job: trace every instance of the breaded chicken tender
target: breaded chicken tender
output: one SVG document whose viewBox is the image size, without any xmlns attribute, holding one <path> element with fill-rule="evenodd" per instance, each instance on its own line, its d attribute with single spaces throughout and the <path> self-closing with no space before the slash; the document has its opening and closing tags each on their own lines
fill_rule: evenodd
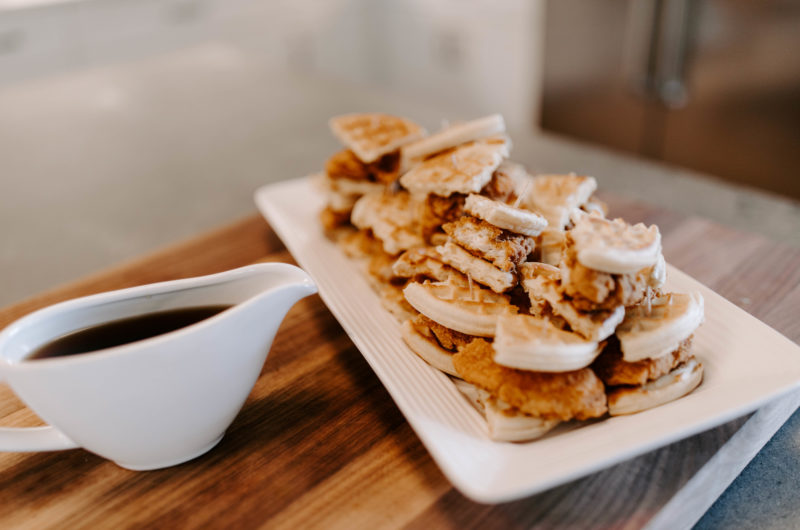
<svg viewBox="0 0 800 530">
<path fill-rule="evenodd" d="M 545 317 L 557 316 L 568 324 L 572 331 L 581 334 L 584 338 L 600 342 L 613 334 L 615 329 L 622 321 L 625 315 L 625 310 L 623 306 L 619 306 L 611 310 L 599 310 L 587 311 L 576 308 L 573 300 L 564 293 L 561 284 L 561 269 L 541 263 L 528 262 L 521 265 L 522 284 L 530 299 L 530 312 L 536 316 Z"/>
<path fill-rule="evenodd" d="M 474 336 L 456 331 L 441 325 L 422 314 L 418 314 L 411 322 L 415 329 L 425 336 L 430 337 L 432 335 L 441 347 L 454 353 L 460 347 L 465 346 L 474 340 Z M 429 330 L 430 334 L 425 331 Z"/>
<path fill-rule="evenodd" d="M 535 242 L 533 238 L 515 234 L 497 227 L 487 222 L 468 215 L 465 215 L 455 221 L 443 225 L 443 229 L 458 245 L 481 258 L 490 262 L 502 271 L 507 272 L 515 271 L 517 266 L 526 260 L 535 247 Z"/>
<path fill-rule="evenodd" d="M 591 370 L 587 368 L 575 371 L 559 373 L 548 373 L 524 371 L 503 367 L 494 362 L 492 344 L 482 339 L 477 339 L 462 348 L 452 357 L 456 370 L 463 379 L 487 391 L 492 395 L 524 413 L 537 417 L 567 421 L 573 419 L 583 420 L 602 416 L 607 410 L 606 398 L 603 384 Z"/>
<path fill-rule="evenodd" d="M 618 339 L 614 335 L 609 341 L 602 353 L 595 361 L 591 367 L 602 381 L 608 386 L 627 385 L 639 386 L 664 376 L 692 357 L 691 350 L 692 336 L 681 342 L 676 350 L 666 355 L 653 359 L 646 359 L 634 362 L 623 361 Z"/>
<path fill-rule="evenodd" d="M 439 233 L 443 224 L 458 220 L 464 213 L 464 207 L 467 195 L 460 193 L 454 193 L 447 197 L 444 197 L 432 194 L 427 196 L 425 200 L 421 202 L 418 215 L 421 233 L 426 242 L 430 242 L 432 235 Z M 513 197 L 514 187 L 513 179 L 498 169 L 488 184 L 481 191 L 481 195 L 504 202 Z"/>
<path fill-rule="evenodd" d="M 350 218 L 350 211 L 339 212 L 329 207 L 326 207 L 320 212 L 319 217 L 324 230 L 328 232 L 332 231 L 338 228 L 349 224 Z"/>
<path fill-rule="evenodd" d="M 443 197 L 435 195 L 428 195 L 426 199 L 420 203 L 418 215 L 420 229 L 423 239 L 427 242 L 431 242 L 431 237 L 437 233 L 441 233 L 441 226 L 446 223 L 460 218 L 463 214 L 466 195 L 462 194 L 454 194 L 448 197 Z"/>
<path fill-rule="evenodd" d="M 650 282 L 652 267 L 645 268 L 635 273 L 627 274 L 614 274 L 603 272 L 588 268 L 578 262 L 574 248 L 571 244 L 569 232 L 567 232 L 567 245 L 564 251 L 561 267 L 562 271 L 562 283 L 565 293 L 572 298 L 572 303 L 576 309 L 584 311 L 592 311 L 604 309 L 612 309 L 621 305 L 628 307 L 638 304 L 644 299 Z"/>
<path fill-rule="evenodd" d="M 343 251 L 349 258 L 356 259 L 361 259 L 368 258 L 374 255 L 383 253 L 383 246 L 380 240 L 374 237 L 370 230 L 356 230 L 341 238 L 338 242 Z"/>
<path fill-rule="evenodd" d="M 365 166 L 356 156 L 352 151 L 345 149 L 334 154 L 325 162 L 325 173 L 331 178 L 347 178 L 355 180 L 368 179 L 369 175 Z"/>
<path fill-rule="evenodd" d="M 395 193 L 373 193 L 362 196 L 355 204 L 351 217 L 352 224 L 361 229 L 369 229 L 375 237 L 381 240 L 385 252 L 392 255 L 398 255 L 403 251 L 424 244 L 418 233 L 418 229 L 414 215 L 416 203 L 407 192 L 402 191 Z"/>
<path fill-rule="evenodd" d="M 387 283 L 395 278 L 392 267 L 395 261 L 395 257 L 385 252 L 381 249 L 370 256 L 367 267 L 367 272 L 375 278 L 378 282 Z"/>
<path fill-rule="evenodd" d="M 401 254 L 392 265 L 392 269 L 395 277 L 402 278 L 409 278 L 416 281 L 420 281 L 427 279 L 438 281 L 446 281 L 454 275 L 461 276 L 461 273 L 444 263 L 440 254 L 436 251 L 434 247 L 417 247 L 408 250 Z M 462 279 L 466 283 L 467 279 Z"/>
<path fill-rule="evenodd" d="M 491 180 L 484 188 L 480 194 L 495 200 L 506 202 L 512 201 L 516 199 L 515 192 L 515 182 L 513 178 L 508 172 L 502 163 L 501 166 L 495 171 Z"/>
<path fill-rule="evenodd" d="M 367 180 L 387 184 L 393 182 L 398 177 L 399 165 L 399 153 L 388 154 L 369 164 L 365 164 L 348 148 L 333 155 L 325 164 L 325 171 L 329 178 L 334 179 Z"/>
</svg>

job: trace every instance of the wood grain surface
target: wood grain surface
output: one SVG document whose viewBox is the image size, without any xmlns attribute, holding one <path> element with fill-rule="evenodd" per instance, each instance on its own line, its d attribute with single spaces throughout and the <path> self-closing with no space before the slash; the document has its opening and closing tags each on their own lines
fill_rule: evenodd
<svg viewBox="0 0 800 530">
<path fill-rule="evenodd" d="M 435 465 L 374 374 L 317 296 L 298 302 L 283 322 L 262 372 L 246 404 L 220 444 L 206 455 L 180 466 L 151 472 L 130 472 L 83 450 L 32 454 L 0 453 L 0 528 L 197 527 L 255 528 L 528 528 L 532 526 L 628 528 L 643 527 L 692 478 L 747 421 L 746 417 L 527 499 L 494 506 L 476 504 L 455 491 Z M 800 340 L 800 323 L 790 309 L 800 306 L 800 251 L 695 218 L 684 218 L 673 213 L 605 195 L 615 217 L 660 224 L 667 260 L 795 341 Z M 0 327 L 37 308 L 68 298 L 145 283 L 211 273 L 262 260 L 291 262 L 291 257 L 265 222 L 255 215 L 220 230 L 0 310 Z M 41 421 L 0 384 L 0 426 L 37 425 Z M 756 438 L 769 436 L 750 424 Z"/>
</svg>

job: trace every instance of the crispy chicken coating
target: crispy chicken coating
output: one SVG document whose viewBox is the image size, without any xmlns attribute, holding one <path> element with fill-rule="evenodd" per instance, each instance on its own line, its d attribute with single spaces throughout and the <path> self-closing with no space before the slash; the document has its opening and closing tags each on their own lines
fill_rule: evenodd
<svg viewBox="0 0 800 530">
<path fill-rule="evenodd" d="M 384 283 L 388 283 L 395 277 L 392 268 L 395 261 L 395 257 L 381 250 L 371 255 L 368 262 L 367 271 L 370 274 L 379 282 Z"/>
<path fill-rule="evenodd" d="M 659 378 L 668 373 L 692 357 L 691 350 L 692 336 L 681 342 L 676 350 L 666 355 L 653 359 L 646 359 L 635 362 L 627 362 L 623 360 L 618 338 L 612 336 L 601 354 L 595 361 L 591 367 L 604 383 L 609 386 L 626 385 L 632 385 L 639 386 Z"/>
<path fill-rule="evenodd" d="M 442 224 L 458 220 L 464 213 L 464 206 L 466 199 L 466 194 L 454 193 L 447 197 L 430 194 L 425 201 L 421 202 L 419 214 L 421 233 L 426 242 L 431 242 L 431 236 L 437 233 L 441 233 Z M 481 191 L 481 195 L 504 202 L 514 195 L 514 183 L 511 177 L 500 171 L 496 171 L 490 181 Z"/>
<path fill-rule="evenodd" d="M 507 272 L 515 271 L 517 266 L 526 260 L 535 247 L 535 239 L 504 230 L 485 221 L 466 215 L 455 221 L 443 225 L 444 231 L 460 246 L 471 253 L 491 263 L 502 271 Z"/>
<path fill-rule="evenodd" d="M 325 207 L 319 214 L 320 220 L 324 230 L 327 232 L 349 224 L 350 220 L 350 211 L 340 212 L 336 211 L 329 207 Z"/>
<path fill-rule="evenodd" d="M 503 170 L 503 165 L 495 171 L 491 180 L 480 193 L 494 200 L 505 202 L 509 202 L 516 198 L 515 193 L 515 183 L 513 179 L 508 173 Z"/>
<path fill-rule="evenodd" d="M 628 307 L 639 303 L 644 299 L 650 282 L 652 267 L 645 268 L 635 273 L 629 274 L 613 274 L 594 270 L 586 267 L 578 262 L 574 248 L 570 244 L 571 236 L 567 232 L 567 245 L 563 253 L 562 270 L 562 283 L 565 294 L 572 298 L 572 302 L 576 309 L 584 311 L 592 311 L 604 309 L 612 309 L 621 305 Z"/>
<path fill-rule="evenodd" d="M 408 278 L 417 281 L 423 281 L 426 279 L 437 281 L 445 281 L 454 276 L 461 276 L 461 273 L 444 263 L 440 254 L 436 251 L 434 247 L 417 247 L 408 250 L 401 254 L 392 265 L 392 269 L 395 277 L 402 278 Z M 463 278 L 463 282 L 467 282 L 467 278 Z"/>
<path fill-rule="evenodd" d="M 399 255 L 402 251 L 424 244 L 419 235 L 414 212 L 416 203 L 407 192 L 402 191 L 395 193 L 373 193 L 362 196 L 355 204 L 351 217 L 352 224 L 361 229 L 370 229 L 375 237 L 381 240 L 384 250 L 391 255 Z"/>
<path fill-rule="evenodd" d="M 397 152 L 385 155 L 376 161 L 366 165 L 348 148 L 335 154 L 326 161 L 325 168 L 326 174 L 332 179 L 366 180 L 388 184 L 393 182 L 398 178 L 399 164 L 399 153 Z"/>
<path fill-rule="evenodd" d="M 524 413 L 537 417 L 558 419 L 564 421 L 575 419 L 581 420 L 603 416 L 607 410 L 606 398 L 603 384 L 591 370 L 587 368 L 575 371 L 559 373 L 547 373 L 518 370 L 500 366 L 494 362 L 492 344 L 482 339 L 476 339 L 469 344 L 463 347 L 452 357 L 456 370 L 463 379 L 487 391 L 493 396 L 509 404 Z"/>
<path fill-rule="evenodd" d="M 384 253 L 381 241 L 374 237 L 370 230 L 357 230 L 338 240 L 339 245 L 347 256 L 354 259 L 359 259 L 368 258 L 374 255 Z"/>
<path fill-rule="evenodd" d="M 429 243 L 431 242 L 431 237 L 436 234 L 441 232 L 442 225 L 448 222 L 456 220 L 463 215 L 466 195 L 460 194 L 454 194 L 448 197 L 443 197 L 431 194 L 425 200 L 420 203 L 418 215 L 421 234 L 424 240 Z"/>
<path fill-rule="evenodd" d="M 459 332 L 446 327 L 419 313 L 412 321 L 414 328 L 426 337 L 432 334 L 435 339 L 442 348 L 454 352 L 460 347 L 465 346 L 475 339 L 474 336 Z"/>
</svg>

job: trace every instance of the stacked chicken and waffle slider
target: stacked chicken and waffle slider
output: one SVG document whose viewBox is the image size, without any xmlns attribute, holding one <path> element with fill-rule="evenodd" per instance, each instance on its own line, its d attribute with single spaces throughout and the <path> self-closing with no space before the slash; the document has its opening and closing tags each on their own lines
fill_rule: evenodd
<svg viewBox="0 0 800 530">
<path fill-rule="evenodd" d="M 410 120 L 384 114 L 353 114 L 331 119 L 331 129 L 346 148 L 329 159 L 322 181 L 328 202 L 320 217 L 327 234 L 351 257 L 358 260 L 386 307 L 402 322 L 401 333 L 409 348 L 432 366 L 450 375 L 459 388 L 486 415 L 490 436 L 495 440 L 520 441 L 536 438 L 561 423 L 639 412 L 678 398 L 692 391 L 702 380 L 703 366 L 691 353 L 692 335 L 703 319 L 703 299 L 698 293 L 664 293 L 665 267 L 658 227 L 606 219 L 607 207 L 593 196 L 598 186 L 595 178 L 572 174 L 531 176 L 524 167 L 509 160 L 511 145 L 501 115 L 449 125 L 430 135 Z"/>
</svg>

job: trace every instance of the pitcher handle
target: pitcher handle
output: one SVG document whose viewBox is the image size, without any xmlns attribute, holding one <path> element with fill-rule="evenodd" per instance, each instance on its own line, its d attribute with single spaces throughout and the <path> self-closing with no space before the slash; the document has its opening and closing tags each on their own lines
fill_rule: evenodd
<svg viewBox="0 0 800 530">
<path fill-rule="evenodd" d="M 64 450 L 78 448 L 77 444 L 60 431 L 51 426 L 40 426 L 38 427 L 0 427 L 0 452 L 31 452 Z M 0 373 L 0 384 L 4 383 L 2 373 Z"/>
<path fill-rule="evenodd" d="M 77 448 L 80 446 L 60 431 L 51 426 L 41 426 L 39 427 L 28 427 L 22 428 L 0 427 L 0 452 L 31 452 L 63 450 Z"/>
</svg>

